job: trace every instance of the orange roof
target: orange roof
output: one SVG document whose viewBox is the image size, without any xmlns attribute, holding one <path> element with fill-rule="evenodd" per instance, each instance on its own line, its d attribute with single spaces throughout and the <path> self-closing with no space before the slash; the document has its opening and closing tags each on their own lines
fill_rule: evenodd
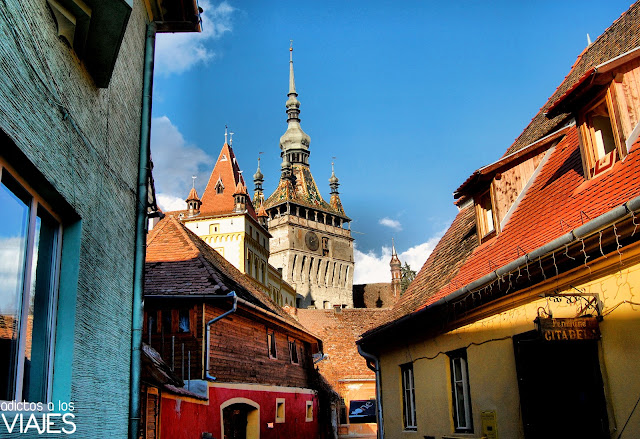
<svg viewBox="0 0 640 439">
<path fill-rule="evenodd" d="M 388 323 L 365 334 L 365 338 L 381 332 L 390 323 L 406 322 L 419 311 L 479 280 L 505 266 L 557 239 L 587 222 L 624 204 L 640 195 L 640 139 L 635 141 L 624 160 L 617 162 L 609 171 L 589 180 L 584 179 L 577 127 L 572 125 L 544 140 L 545 144 L 550 140 L 559 139 L 557 145 L 548 151 L 548 156 L 506 223 L 498 235 L 479 246 L 475 221 L 475 209 L 472 203 L 461 203 L 461 210 L 406 292 L 396 304 L 389 315 Z M 529 146 L 534 149 L 543 144 L 538 142 L 567 122 L 571 115 L 563 113 L 548 120 L 543 114 L 554 102 L 576 86 L 590 69 L 631 50 L 640 44 L 640 2 L 637 2 L 581 54 L 555 93 L 509 149 L 501 160 L 477 171 L 461 187 L 460 192 L 480 178 L 493 178 L 492 174 L 525 158 L 519 156 L 528 153 Z M 541 262 L 538 273 L 545 277 Z M 598 233 L 594 244 L 598 245 Z"/>
<path fill-rule="evenodd" d="M 189 193 L 187 198 L 186 201 L 193 200 L 200 200 L 199 198 L 196 190 L 194 186 Z"/>
<path fill-rule="evenodd" d="M 190 296 L 225 295 L 234 290 L 238 297 L 263 310 L 274 314 L 291 326 L 299 330 L 303 330 L 302 326 L 270 298 L 267 294 L 256 288 L 250 280 L 217 252 L 172 216 L 167 216 L 157 224 L 147 237 L 144 296 L 182 296 L 186 298 Z"/>
<path fill-rule="evenodd" d="M 231 146 L 225 143 L 222 148 L 206 187 L 201 200 L 202 204 L 200 209 L 201 215 L 220 215 L 233 213 L 235 205 L 234 197 L 233 196 L 239 184 L 241 184 L 246 187 L 242 174 Z M 247 213 L 257 220 L 256 212 L 248 195 L 249 202 L 246 205 Z M 217 193 L 216 186 L 220 180 L 224 190 L 219 194 Z"/>
</svg>

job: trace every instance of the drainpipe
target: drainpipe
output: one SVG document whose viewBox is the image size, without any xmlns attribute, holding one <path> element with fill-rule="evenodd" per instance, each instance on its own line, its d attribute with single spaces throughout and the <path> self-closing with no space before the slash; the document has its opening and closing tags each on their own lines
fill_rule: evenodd
<svg viewBox="0 0 640 439">
<path fill-rule="evenodd" d="M 225 296 L 229 298 L 233 298 L 233 304 L 231 309 L 218 316 L 207 322 L 206 327 L 206 367 L 205 378 L 210 379 L 215 381 L 217 379 L 209 374 L 210 358 L 210 326 L 228 315 L 235 312 L 237 307 L 238 298 L 234 290 Z"/>
<path fill-rule="evenodd" d="M 379 359 L 375 356 L 364 351 L 361 345 L 359 343 L 357 346 L 359 354 L 366 359 L 368 368 L 375 372 L 376 380 L 376 400 L 377 404 L 376 409 L 376 413 L 378 430 L 377 439 L 384 439 L 384 432 L 383 415 L 381 397 L 381 373 Z"/>
<path fill-rule="evenodd" d="M 151 120 L 153 75 L 156 29 L 156 24 L 152 22 L 147 25 L 145 47 L 143 77 L 143 94 L 142 98 L 138 179 L 136 206 L 136 221 L 134 261 L 133 296 L 132 318 L 129 416 L 129 439 L 138 439 L 140 419 L 140 384 L 141 362 L 140 354 L 142 339 L 143 305 L 142 298 L 144 283 L 144 271 L 146 251 L 148 188 L 148 180 L 150 163 L 150 142 Z"/>
</svg>

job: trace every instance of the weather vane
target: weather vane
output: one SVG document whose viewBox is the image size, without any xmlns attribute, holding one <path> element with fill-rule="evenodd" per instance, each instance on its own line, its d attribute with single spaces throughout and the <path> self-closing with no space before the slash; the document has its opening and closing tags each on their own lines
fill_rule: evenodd
<svg viewBox="0 0 640 439">
<path fill-rule="evenodd" d="M 193 185 L 192 187 L 195 188 L 195 181 L 197 177 L 197 176 L 194 175 L 193 177 L 192 175 Z"/>
</svg>

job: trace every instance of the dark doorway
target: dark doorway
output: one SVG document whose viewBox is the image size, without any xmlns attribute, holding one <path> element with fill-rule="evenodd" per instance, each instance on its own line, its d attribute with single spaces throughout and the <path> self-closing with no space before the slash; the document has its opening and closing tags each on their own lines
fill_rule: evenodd
<svg viewBox="0 0 640 439">
<path fill-rule="evenodd" d="M 259 435 L 259 427 L 257 414 L 258 412 L 256 408 L 244 403 L 236 403 L 223 408 L 224 439 L 256 439 Z"/>
<path fill-rule="evenodd" d="M 597 341 L 590 340 L 572 341 L 547 341 L 540 338 L 538 332 L 534 331 L 514 337 L 514 346 L 524 432 L 527 439 L 543 439 L 568 438 L 593 439 L 609 438 L 606 404 L 599 362 Z"/>
</svg>

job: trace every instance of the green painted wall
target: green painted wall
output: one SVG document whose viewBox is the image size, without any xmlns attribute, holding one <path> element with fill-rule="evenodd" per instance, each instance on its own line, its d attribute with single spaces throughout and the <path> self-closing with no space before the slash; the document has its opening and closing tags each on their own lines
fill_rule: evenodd
<svg viewBox="0 0 640 439">
<path fill-rule="evenodd" d="M 0 0 L 0 127 L 73 209 L 82 220 L 67 225 L 65 230 L 53 390 L 54 397 L 74 402 L 77 431 L 72 437 L 127 437 L 129 380 L 136 181 L 137 175 L 146 15 L 142 2 L 135 2 L 109 88 L 97 89 L 82 62 L 68 45 L 57 37 L 56 26 L 45 0 Z M 64 118 L 65 110 L 71 118 Z"/>
</svg>

